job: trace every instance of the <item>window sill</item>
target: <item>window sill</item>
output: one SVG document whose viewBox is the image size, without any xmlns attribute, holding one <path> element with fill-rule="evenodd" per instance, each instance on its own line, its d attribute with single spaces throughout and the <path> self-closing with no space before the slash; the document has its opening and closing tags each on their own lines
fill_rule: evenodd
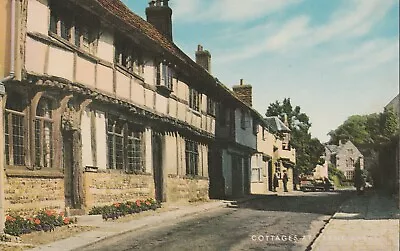
<svg viewBox="0 0 400 251">
<path fill-rule="evenodd" d="M 200 111 L 197 111 L 189 107 L 188 111 L 189 110 L 190 111 L 195 115 L 199 117 L 201 117 L 201 115 Z"/>
<path fill-rule="evenodd" d="M 172 90 L 166 86 L 162 85 L 156 85 L 157 91 L 160 94 L 164 96 L 169 97 L 170 95 L 173 91 L 174 90 Z"/>
<path fill-rule="evenodd" d="M 121 70 L 125 75 L 132 76 L 141 81 L 144 82 L 144 77 L 143 77 L 139 74 L 131 71 L 127 68 L 124 66 L 120 64 L 116 63 L 115 62 L 116 69 Z"/>
<path fill-rule="evenodd" d="M 7 166 L 5 172 L 7 177 L 21 177 L 48 178 L 64 178 L 64 175 L 61 170 L 57 169 L 51 169 L 49 168 L 37 170 L 28 170 L 27 168 L 23 167 Z"/>
</svg>

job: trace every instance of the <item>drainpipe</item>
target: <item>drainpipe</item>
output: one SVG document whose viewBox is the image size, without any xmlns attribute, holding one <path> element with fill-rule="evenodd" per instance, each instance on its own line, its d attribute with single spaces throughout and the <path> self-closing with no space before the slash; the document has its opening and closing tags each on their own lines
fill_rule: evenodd
<svg viewBox="0 0 400 251">
<path fill-rule="evenodd" d="M 15 0 L 11 0 L 11 15 L 10 36 L 11 36 L 10 43 L 10 72 L 8 76 L 0 80 L 0 136 L 1 140 L 0 145 L 0 233 L 4 232 L 5 222 L 5 192 L 4 188 L 5 184 L 5 172 L 4 147 L 5 143 L 4 134 L 4 109 L 3 111 L 4 103 L 4 97 L 6 93 L 4 83 L 8 81 L 13 79 L 15 75 L 14 69 L 15 59 L 15 14 L 16 4 Z"/>
</svg>

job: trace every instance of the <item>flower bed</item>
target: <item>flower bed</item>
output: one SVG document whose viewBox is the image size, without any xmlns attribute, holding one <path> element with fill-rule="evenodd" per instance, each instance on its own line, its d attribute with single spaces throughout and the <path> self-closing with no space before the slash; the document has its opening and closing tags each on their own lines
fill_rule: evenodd
<svg viewBox="0 0 400 251">
<path fill-rule="evenodd" d="M 114 220 L 126 215 L 130 214 L 139 213 L 143 211 L 151 210 L 155 210 L 161 207 L 161 204 L 155 200 L 151 198 L 144 200 L 136 200 L 135 202 L 129 201 L 122 203 L 115 203 L 109 206 L 94 207 L 89 211 L 89 215 L 97 215 L 101 214 L 104 220 L 112 219 Z"/>
<path fill-rule="evenodd" d="M 58 213 L 53 210 L 44 210 L 39 212 L 36 216 L 25 218 L 18 215 L 7 215 L 5 225 L 4 232 L 11 235 L 18 236 L 22 234 L 30 233 L 33 231 L 53 231 L 55 227 L 66 225 L 72 223 L 69 217 L 64 217 L 64 212 Z"/>
</svg>

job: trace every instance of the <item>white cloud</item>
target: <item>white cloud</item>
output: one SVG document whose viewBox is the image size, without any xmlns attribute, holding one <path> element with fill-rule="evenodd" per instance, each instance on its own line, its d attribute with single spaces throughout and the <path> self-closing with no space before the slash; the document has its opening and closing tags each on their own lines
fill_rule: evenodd
<svg viewBox="0 0 400 251">
<path fill-rule="evenodd" d="M 250 21 L 277 11 L 287 7 L 287 6 L 301 2 L 302 0 L 257 0 L 220 0 L 216 1 L 214 0 L 210 1 L 200 0 L 175 0 L 170 2 L 174 10 L 174 15 L 176 19 L 180 19 L 191 22 L 231 22 Z"/>
</svg>

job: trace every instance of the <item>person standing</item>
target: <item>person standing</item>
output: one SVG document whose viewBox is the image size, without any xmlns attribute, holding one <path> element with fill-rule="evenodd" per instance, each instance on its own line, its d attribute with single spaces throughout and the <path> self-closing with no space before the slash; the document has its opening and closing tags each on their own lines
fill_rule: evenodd
<svg viewBox="0 0 400 251">
<path fill-rule="evenodd" d="M 277 191 L 276 188 L 279 187 L 279 182 L 278 177 L 276 172 L 275 171 L 273 178 L 273 192 L 276 192 Z"/>
<path fill-rule="evenodd" d="M 286 172 L 286 170 L 282 171 L 284 172 L 282 179 L 283 180 L 284 192 L 288 192 L 287 186 L 288 180 L 288 176 Z"/>
</svg>

